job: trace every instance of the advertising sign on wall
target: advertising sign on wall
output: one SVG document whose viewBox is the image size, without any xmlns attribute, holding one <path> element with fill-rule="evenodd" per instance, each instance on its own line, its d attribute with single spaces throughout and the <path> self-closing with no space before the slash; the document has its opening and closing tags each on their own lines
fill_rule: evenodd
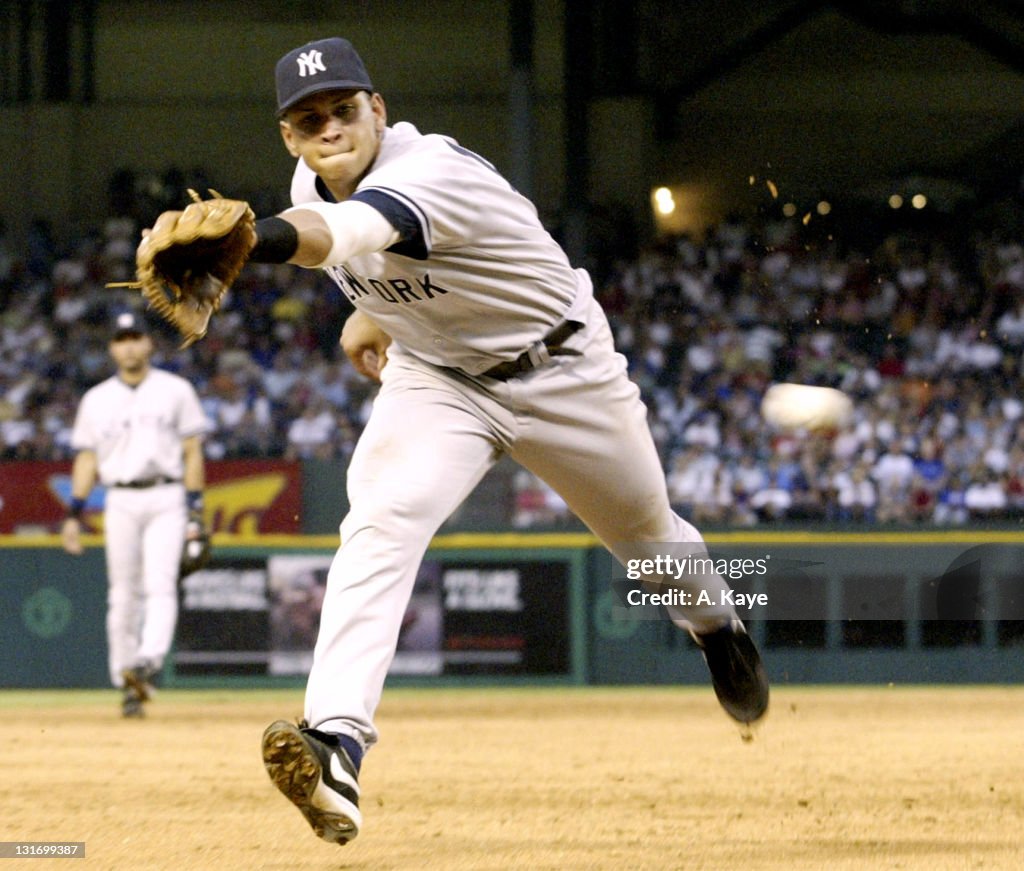
<svg viewBox="0 0 1024 871">
<path fill-rule="evenodd" d="M 395 675 L 564 675 L 570 671 L 569 593 L 570 569 L 568 561 L 471 559 L 454 554 L 424 560 L 401 624 L 396 654 L 389 672 Z M 260 560 L 224 559 L 184 580 L 175 659 L 176 675 L 238 674 L 305 677 L 311 665 L 331 557 L 327 555 L 283 554 Z"/>
<path fill-rule="evenodd" d="M 259 533 L 297 533 L 300 529 L 301 503 L 301 471 L 298 462 L 279 460 L 224 460 L 206 463 L 207 486 L 205 492 L 206 521 L 211 531 L 247 535 Z M 55 532 L 67 513 L 71 490 L 70 463 L 46 462 L 14 462 L 3 464 L 0 480 L 0 535 L 27 531 Z M 83 519 L 87 532 L 102 532 L 105 489 L 98 484 L 90 493 Z"/>
</svg>

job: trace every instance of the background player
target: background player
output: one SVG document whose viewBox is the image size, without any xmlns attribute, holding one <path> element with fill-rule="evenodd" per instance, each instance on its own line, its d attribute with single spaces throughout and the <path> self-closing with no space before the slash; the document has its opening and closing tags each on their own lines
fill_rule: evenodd
<svg viewBox="0 0 1024 871">
<path fill-rule="evenodd" d="M 351 509 L 341 525 L 341 545 L 332 563 L 306 696 L 306 724 L 273 723 L 263 735 L 264 762 L 274 783 L 297 806 L 320 837 L 343 844 L 354 838 L 361 825 L 357 776 L 364 751 L 378 739 L 373 719 L 421 559 L 434 533 L 504 452 L 550 484 L 599 538 L 623 561 L 657 552 L 659 542 L 682 542 L 704 552 L 699 532 L 670 510 L 663 473 L 637 387 L 630 382 L 586 273 L 572 268 L 565 254 L 541 225 L 534 205 L 514 191 L 488 162 L 445 137 L 421 134 L 409 123 L 388 127 L 385 106 L 350 42 L 333 37 L 298 47 L 278 61 L 276 76 L 281 136 L 297 163 L 290 191 L 296 208 L 258 222 L 253 260 L 324 268 L 358 309 L 343 327 L 342 346 L 360 372 L 383 382 L 347 474 Z M 716 693 L 729 714 L 746 724 L 759 718 L 767 708 L 768 686 L 757 652 L 731 607 L 719 600 L 726 582 L 716 575 L 683 579 L 683 588 L 709 590 L 714 604 L 669 612 L 678 625 L 693 632 L 709 664 Z"/>
<path fill-rule="evenodd" d="M 152 684 L 171 645 L 177 618 L 177 582 L 184 540 L 202 533 L 202 498 L 205 470 L 201 439 L 208 425 L 194 389 L 184 378 L 150 366 L 153 344 L 141 317 L 129 312 L 118 315 L 108 349 L 117 367 L 116 374 L 87 391 L 78 406 L 71 443 L 76 450 L 72 471 L 72 505 L 61 531 L 64 549 L 73 554 L 82 553 L 80 517 L 86 500 L 97 478 L 106 486 L 104 525 L 108 591 L 107 630 L 110 674 L 113 685 L 123 687 L 122 712 L 125 717 L 143 716 L 143 703 L 152 695 Z"/>
</svg>

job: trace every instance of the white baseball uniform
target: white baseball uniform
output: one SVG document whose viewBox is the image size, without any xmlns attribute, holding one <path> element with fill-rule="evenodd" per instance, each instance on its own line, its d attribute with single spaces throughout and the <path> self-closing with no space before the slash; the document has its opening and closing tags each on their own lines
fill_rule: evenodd
<svg viewBox="0 0 1024 871">
<path fill-rule="evenodd" d="M 187 521 L 182 440 L 207 432 L 207 422 L 194 388 L 182 377 L 153 367 L 135 388 L 115 375 L 87 390 L 79 406 L 72 434 L 72 448 L 96 453 L 99 480 L 106 488 L 104 518 L 108 595 L 107 630 L 111 681 L 116 687 L 123 684 L 122 671 L 144 660 L 159 668 L 171 646 L 177 617 L 177 579 Z"/>
<path fill-rule="evenodd" d="M 373 719 L 418 567 L 434 533 L 503 453 L 546 480 L 621 561 L 637 555 L 636 542 L 691 542 L 703 548 L 699 532 L 670 509 L 663 472 L 637 386 L 630 381 L 586 271 L 573 269 L 562 249 L 544 229 L 531 202 L 517 193 L 486 161 L 443 136 L 421 134 L 410 124 L 400 123 L 386 129 L 379 154 L 350 200 L 373 206 L 398 231 L 399 241 L 382 250 L 322 264 L 349 299 L 393 337 L 379 393 L 347 473 L 351 509 L 340 526 L 342 544 L 333 560 L 306 697 L 306 717 L 312 727 L 347 734 L 369 747 L 378 737 Z M 716 575 L 692 580 L 710 593 L 714 603 L 671 612 L 678 625 L 708 631 L 736 616 L 731 606 L 720 604 L 725 582 Z M 330 222 L 330 192 L 300 159 L 292 181 L 294 206 L 312 205 Z M 485 374 L 496 365 L 515 360 L 526 351 L 529 369 L 502 380 Z M 549 349 L 542 340 L 569 320 L 576 331 Z"/>
</svg>

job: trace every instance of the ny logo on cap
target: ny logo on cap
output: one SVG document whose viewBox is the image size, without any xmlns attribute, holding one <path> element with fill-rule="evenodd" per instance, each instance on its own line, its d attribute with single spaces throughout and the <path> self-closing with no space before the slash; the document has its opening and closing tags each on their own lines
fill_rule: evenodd
<svg viewBox="0 0 1024 871">
<path fill-rule="evenodd" d="M 297 59 L 300 77 L 304 77 L 308 75 L 313 75 L 320 71 L 326 72 L 326 68 L 323 63 L 322 58 L 322 52 L 315 50 L 310 51 L 299 55 Z"/>
</svg>

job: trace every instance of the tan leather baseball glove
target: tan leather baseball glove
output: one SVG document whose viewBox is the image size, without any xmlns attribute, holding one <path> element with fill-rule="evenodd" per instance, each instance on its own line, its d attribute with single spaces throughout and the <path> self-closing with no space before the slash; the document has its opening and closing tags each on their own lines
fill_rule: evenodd
<svg viewBox="0 0 1024 871">
<path fill-rule="evenodd" d="M 204 200 L 194 190 L 188 189 L 193 202 L 182 211 L 169 211 L 162 213 L 140 243 L 136 253 L 136 281 L 109 285 L 133 287 L 140 290 L 150 306 L 163 318 L 176 327 L 183 337 L 182 349 L 206 335 L 210 318 L 219 308 L 227 291 L 237 277 L 248 258 L 256 241 L 254 213 L 245 201 L 227 199 L 211 189 L 212 199 Z"/>
</svg>

